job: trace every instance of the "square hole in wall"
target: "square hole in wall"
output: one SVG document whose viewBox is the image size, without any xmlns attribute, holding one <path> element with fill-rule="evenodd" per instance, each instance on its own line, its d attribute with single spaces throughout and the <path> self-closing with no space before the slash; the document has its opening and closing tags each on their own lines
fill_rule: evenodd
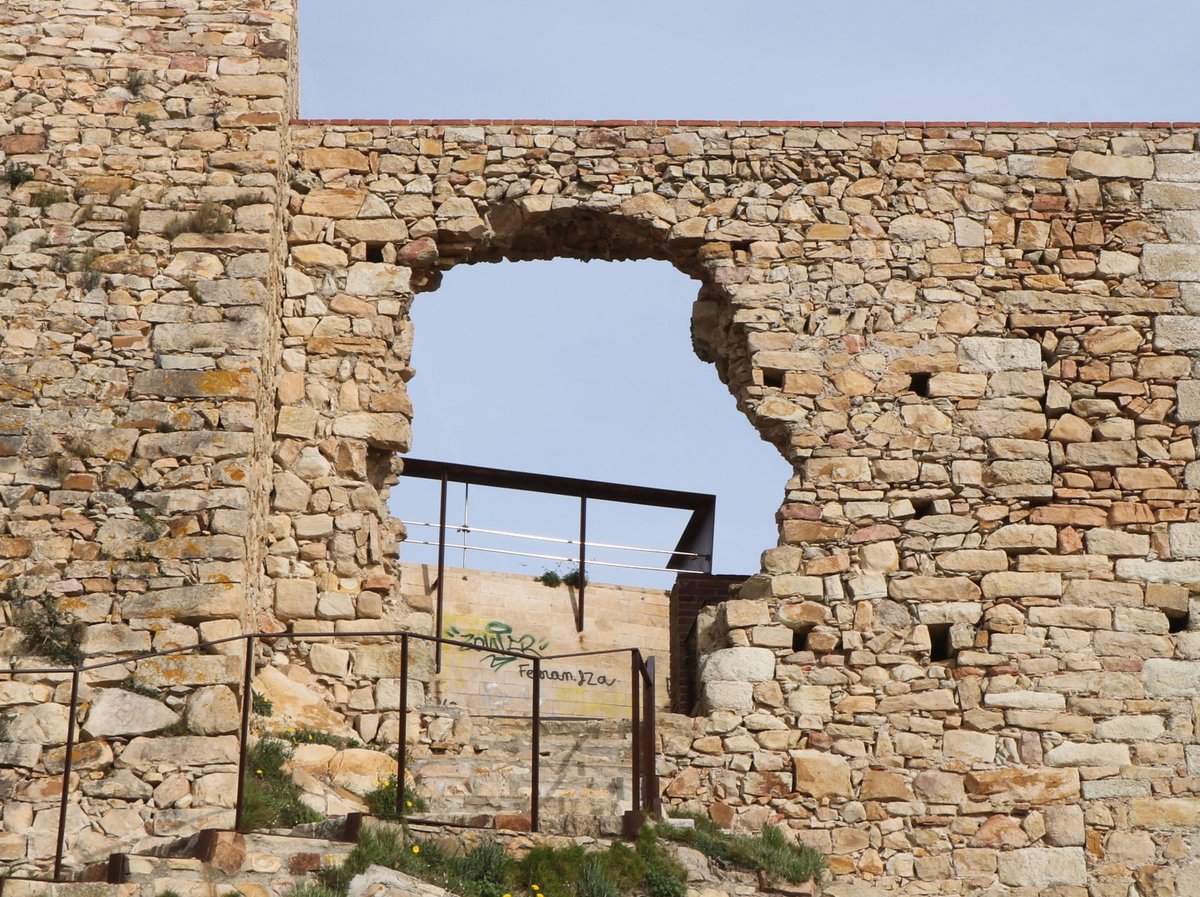
<svg viewBox="0 0 1200 897">
<path fill-rule="evenodd" d="M 952 645 L 951 636 L 951 624 L 947 623 L 927 625 L 930 642 L 930 662 L 935 663 L 953 661 L 956 652 Z"/>
</svg>

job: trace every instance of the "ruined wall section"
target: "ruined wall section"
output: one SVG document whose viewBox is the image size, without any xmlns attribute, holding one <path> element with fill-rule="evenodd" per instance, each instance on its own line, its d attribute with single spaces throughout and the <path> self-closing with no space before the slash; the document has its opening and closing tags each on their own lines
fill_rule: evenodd
<svg viewBox="0 0 1200 897">
<path fill-rule="evenodd" d="M 33 656 L 17 625 L 42 600 L 61 617 L 60 635 L 80 634 L 79 650 L 90 662 L 244 632 L 261 577 L 261 532 L 269 482 L 254 474 L 270 451 L 275 284 L 280 276 L 278 210 L 294 38 L 293 3 L 42 2 L 11 0 L 0 8 L 0 259 L 0 573 L 5 588 L 0 665 L 63 665 L 64 659 Z M 81 690 L 82 743 L 77 752 L 67 841 L 71 863 L 96 860 L 145 838 L 194 831 L 202 821 L 228 818 L 236 750 L 236 700 L 227 685 L 240 679 L 238 650 L 224 650 L 87 674 Z M 54 848 L 54 813 L 62 770 L 69 687 L 62 677 L 27 677 L 4 685 L 3 860 L 9 872 L 43 865 Z M 187 734 L 154 742 L 136 736 L 172 727 Z M 130 675 L 155 698 L 113 687 Z"/>
<path fill-rule="evenodd" d="M 1200 332 L 1197 256 L 1200 165 L 1195 128 L 878 127 L 342 123 L 296 123 L 284 367 L 301 374 L 279 404 L 305 423 L 288 437 L 324 471 L 351 457 L 404 449 L 409 440 L 407 302 L 453 264 L 502 258 L 667 258 L 702 282 L 692 335 L 754 423 L 796 466 L 780 516 L 781 544 L 764 555 L 764 570 L 715 616 L 702 641 L 715 647 L 701 671 L 706 717 L 673 720 L 662 738 L 667 797 L 743 827 L 779 820 L 831 855 L 836 872 L 886 889 L 1064 887 L 1063 893 L 1124 894 L 1131 885 L 1168 888 L 1196 873 L 1180 862 L 1197 848 L 1200 715 L 1194 621 L 1200 503 L 1193 432 Z M 301 476 L 291 526 L 317 526 L 294 549 L 344 562 L 341 588 L 392 572 L 389 561 L 340 536 L 337 516 L 315 506 L 356 490 Z M 293 574 L 276 579 L 275 612 L 295 626 L 320 617 L 321 591 L 290 604 Z M 382 480 L 343 462 L 338 475 L 368 487 L 370 525 L 388 532 Z"/>
</svg>

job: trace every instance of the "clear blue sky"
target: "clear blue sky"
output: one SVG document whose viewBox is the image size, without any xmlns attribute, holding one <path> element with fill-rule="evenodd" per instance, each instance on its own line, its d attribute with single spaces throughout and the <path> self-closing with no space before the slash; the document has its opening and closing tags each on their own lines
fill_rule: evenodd
<svg viewBox="0 0 1200 897">
<path fill-rule="evenodd" d="M 1025 120 L 1198 120 L 1200 5 L 1188 0 L 1036 0 L 1017 0 L 988 6 L 947 0 L 838 3 L 768 0 L 746 5 L 615 0 L 600 4 L 531 2 L 410 4 L 384 0 L 301 0 L 301 114 L 314 118 L 598 118 Z M 690 354 L 688 316 L 697 285 L 664 263 L 590 264 L 563 261 L 461 267 L 450 271 L 438 292 L 418 296 L 415 305 L 414 452 L 415 456 L 718 493 L 717 570 L 753 573 L 761 550 L 776 543 L 773 515 L 791 471 L 773 448 L 760 441 L 712 370 Z M 566 535 L 576 526 L 577 509 L 472 491 L 469 516 L 476 526 Z M 594 512 L 592 538 L 665 547 L 673 545 L 679 521 L 646 514 L 608 516 Z M 409 500 L 393 509 L 407 518 L 433 519 L 432 491 L 407 483 Z M 529 560 L 515 568 L 537 573 L 554 563 Z M 410 544 L 401 557 L 421 559 L 420 548 Z M 472 544 L 508 545 L 473 535 Z M 492 566 L 473 554 L 470 565 Z"/>
</svg>

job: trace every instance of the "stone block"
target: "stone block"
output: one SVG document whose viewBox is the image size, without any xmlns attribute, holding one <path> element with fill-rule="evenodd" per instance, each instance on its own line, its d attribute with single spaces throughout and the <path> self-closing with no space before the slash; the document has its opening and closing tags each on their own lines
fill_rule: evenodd
<svg viewBox="0 0 1200 897">
<path fill-rule="evenodd" d="M 1122 178 L 1144 180 L 1154 178 L 1154 159 L 1148 155 L 1132 156 L 1108 155 L 1085 151 L 1078 151 L 1072 154 L 1069 163 L 1069 174 L 1078 177 L 1097 177 L 1107 179 Z"/>
<path fill-rule="evenodd" d="M 316 617 L 317 587 L 313 580 L 295 580 L 278 580 L 274 583 L 275 591 L 275 616 L 282 621 L 298 619 L 310 619 Z"/>
<path fill-rule="evenodd" d="M 164 729 L 178 722 L 180 717 L 159 701 L 143 695 L 117 688 L 95 690 L 83 726 L 84 732 L 95 738 L 139 735 Z"/>
<path fill-rule="evenodd" d="M 888 588 L 890 597 L 899 601 L 936 601 L 973 602 L 979 600 L 981 593 L 980 588 L 969 577 L 941 576 L 894 576 L 889 579 Z"/>
<path fill-rule="evenodd" d="M 792 750 L 790 754 L 793 762 L 794 778 L 794 790 L 818 800 L 848 798 L 852 796 L 852 792 L 849 763 L 843 758 L 823 751 L 811 750 Z"/>
<path fill-rule="evenodd" d="M 1126 715 L 1097 723 L 1095 734 L 1098 739 L 1109 741 L 1154 741 L 1164 734 L 1165 726 L 1163 718 L 1155 715 Z"/>
<path fill-rule="evenodd" d="M 1090 744 L 1075 742 L 1065 742 L 1045 752 L 1044 760 L 1047 765 L 1053 767 L 1069 767 L 1128 766 L 1131 760 L 1128 746 L 1117 744 Z"/>
<path fill-rule="evenodd" d="M 1137 444 L 1131 441 L 1104 441 L 1100 442 L 1069 442 L 1064 446 L 1067 465 L 1085 468 L 1102 468 L 1135 465 L 1138 459 Z"/>
<path fill-rule="evenodd" d="M 948 757 L 968 763 L 991 764 L 995 762 L 997 746 L 997 736 L 969 730 L 958 729 L 947 731 L 943 737 L 943 752 Z"/>
<path fill-rule="evenodd" d="M 1000 571 L 985 574 L 981 581 L 983 595 L 988 598 L 1010 598 L 1059 597 L 1063 590 L 1061 575 L 1056 573 L 1032 573 Z"/>
<path fill-rule="evenodd" d="M 1040 344 L 1034 340 L 985 337 L 964 337 L 959 343 L 958 350 L 959 370 L 965 372 L 994 373 L 1004 371 L 1041 370 L 1043 365 Z"/>
<path fill-rule="evenodd" d="M 1173 523 L 1168 526 L 1169 541 L 1172 558 L 1179 559 L 1200 558 L 1200 523 Z"/>
<path fill-rule="evenodd" d="M 1150 551 L 1150 539 L 1148 535 L 1113 529 L 1097 528 L 1088 530 L 1084 538 L 1088 553 L 1118 557 L 1145 557 Z"/>
<path fill-rule="evenodd" d="M 411 272 L 409 268 L 382 263 L 370 262 L 360 262 L 353 265 L 349 271 L 346 284 L 346 293 L 362 296 L 377 296 L 383 294 L 396 294 L 407 295 L 410 291 L 410 282 Z"/>
<path fill-rule="evenodd" d="M 188 696 L 185 708 L 185 720 L 190 730 L 196 735 L 218 735 L 236 732 L 240 724 L 240 717 L 238 700 L 230 688 L 222 684 L 198 689 Z"/>
<path fill-rule="evenodd" d="M 1161 181 L 1192 182 L 1200 182 L 1200 153 L 1160 153 L 1155 157 L 1156 173 L 1156 178 Z"/>
<path fill-rule="evenodd" d="M 707 712 L 723 710 L 743 714 L 751 712 L 754 708 L 753 687 L 751 682 L 722 681 L 703 682 L 703 704 Z"/>
<path fill-rule="evenodd" d="M 1084 851 L 1081 847 L 1043 848 L 1031 847 L 1001 852 L 998 856 L 998 873 L 1001 883 L 1028 888 L 1044 888 L 1056 886 L 1085 886 L 1089 883 Z"/>
<path fill-rule="evenodd" d="M 216 583 L 155 590 L 127 596 L 121 602 L 121 614 L 126 619 L 153 620 L 167 619 L 184 622 L 192 622 L 220 618 L 236 618 L 245 614 L 247 609 L 244 591 L 241 585 L 233 583 Z"/>
<path fill-rule="evenodd" d="M 1161 281 L 1180 281 L 1191 282 L 1200 281 L 1200 245 L 1180 244 L 1147 244 L 1143 249 L 1141 268 L 1143 274 L 1148 280 Z"/>
<path fill-rule="evenodd" d="M 1200 561 L 1187 560 L 1183 561 L 1152 561 L 1129 558 L 1116 561 L 1116 574 L 1119 579 L 1158 583 L 1192 584 L 1200 582 Z"/>
<path fill-rule="evenodd" d="M 1146 798 L 1133 798 L 1129 803 L 1131 824 L 1137 827 L 1153 830 L 1180 828 L 1194 829 L 1200 826 L 1200 799 L 1192 798 Z"/>
<path fill-rule="evenodd" d="M 1156 349 L 1165 352 L 1193 352 L 1200 351 L 1200 316 L 1180 315 L 1160 315 L 1155 318 L 1154 329 L 1154 344 Z"/>
<path fill-rule="evenodd" d="M 1190 698 L 1200 692 L 1200 661 L 1182 661 L 1160 658 L 1149 658 L 1143 664 L 1142 676 L 1148 696 L 1154 698 Z"/>
<path fill-rule="evenodd" d="M 708 682 L 720 680 L 742 682 L 761 682 L 773 679 L 775 670 L 775 656 L 773 651 L 762 648 L 735 647 L 716 650 L 701 660 L 701 682 Z"/>
<path fill-rule="evenodd" d="M 894 239 L 906 242 L 927 242 L 946 243 L 951 241 L 951 230 L 950 225 L 943 221 L 933 218 L 914 214 L 900 216 L 892 220 L 888 226 L 888 234 Z"/>
<path fill-rule="evenodd" d="M 338 678 L 344 678 L 349 672 L 350 652 L 332 645 L 318 642 L 311 646 L 309 656 L 309 663 L 314 672 Z"/>
<path fill-rule="evenodd" d="M 1033 767 L 1029 768 L 1002 768 L 969 772 L 964 779 L 967 794 L 988 799 L 995 804 L 1027 802 L 1033 804 L 1046 804 L 1061 801 L 1078 800 L 1081 792 L 1079 771 L 1074 768 L 1050 769 Z"/>
<path fill-rule="evenodd" d="M 805 461 L 805 476 L 808 481 L 818 484 L 864 482 L 871 480 L 871 471 L 868 459 L 861 457 L 835 457 L 833 458 L 813 458 Z"/>
</svg>

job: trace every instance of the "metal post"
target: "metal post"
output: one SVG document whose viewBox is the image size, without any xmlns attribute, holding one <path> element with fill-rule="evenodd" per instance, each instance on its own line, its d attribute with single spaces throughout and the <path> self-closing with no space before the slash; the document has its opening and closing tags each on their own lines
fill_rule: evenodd
<svg viewBox="0 0 1200 897">
<path fill-rule="evenodd" d="M 254 661 L 255 638 L 250 634 L 245 643 L 245 650 L 242 691 L 241 721 L 239 731 L 239 751 L 235 821 L 234 830 L 242 831 L 245 790 L 246 764 L 251 713 L 253 704 L 252 680 Z"/>
<path fill-rule="evenodd" d="M 440 497 L 438 563 L 436 609 L 436 634 L 439 639 L 443 636 L 443 615 L 446 536 L 447 500 L 448 480 L 444 471 L 441 478 Z M 442 661 L 442 646 L 439 640 L 435 645 L 435 672 L 440 673 Z"/>
<path fill-rule="evenodd" d="M 580 530 L 579 543 L 580 551 L 579 555 L 576 626 L 578 632 L 582 632 L 584 628 L 584 608 L 586 581 L 586 533 L 587 511 L 587 496 L 580 496 Z"/>
<path fill-rule="evenodd" d="M 533 833 L 539 832 L 540 772 L 540 739 L 541 661 L 538 657 L 533 660 L 531 755 L 531 796 L 530 829 Z"/>
<path fill-rule="evenodd" d="M 404 798 L 407 752 L 407 721 L 409 637 L 404 633 L 401 637 L 401 656 L 399 738 L 397 753 L 397 771 L 396 812 L 399 817 L 404 815 Z"/>
<path fill-rule="evenodd" d="M 631 783 L 632 813 L 636 819 L 641 810 L 640 788 L 641 770 L 641 746 L 640 697 L 639 693 L 640 679 L 640 655 L 636 648 L 630 653 L 631 661 L 631 716 L 632 758 Z"/>
<path fill-rule="evenodd" d="M 73 764 L 73 753 L 75 742 L 75 726 L 77 713 L 80 678 L 81 674 L 79 668 L 72 671 L 72 678 L 63 777 L 60 801 L 53 879 L 56 883 L 61 880 L 61 876 L 65 843 L 65 832 L 70 782 Z"/>
<path fill-rule="evenodd" d="M 644 801 L 648 814 L 656 818 L 660 816 L 661 800 L 657 784 L 656 759 L 656 705 L 655 661 L 652 656 L 645 659 L 646 680 L 643 692 L 643 737 L 642 750 L 645 779 L 643 786 Z"/>
</svg>

